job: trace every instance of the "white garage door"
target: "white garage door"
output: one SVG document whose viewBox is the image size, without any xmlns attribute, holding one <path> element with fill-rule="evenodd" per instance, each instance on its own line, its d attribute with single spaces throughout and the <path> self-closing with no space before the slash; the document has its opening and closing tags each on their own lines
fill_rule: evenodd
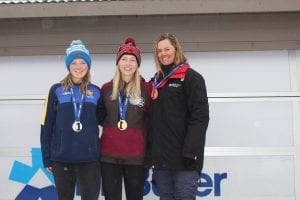
<svg viewBox="0 0 300 200">
<path fill-rule="evenodd" d="M 299 181 L 300 166 L 299 162 L 300 136 L 300 97 L 299 93 L 300 71 L 300 55 L 298 51 L 246 51 L 242 52 L 215 52 L 187 53 L 191 66 L 203 75 L 206 80 L 210 104 L 210 111 L 211 119 L 207 135 L 205 164 L 198 190 L 198 199 L 247 200 L 295 200 L 297 191 L 300 187 Z M 39 149 L 39 134 L 43 103 L 43 99 L 52 84 L 61 80 L 67 73 L 64 63 L 64 55 L 55 56 L 38 56 L 0 57 L 0 133 L 1 137 L 0 144 L 0 200 L 9 199 L 25 199 L 26 194 L 50 200 L 53 177 L 42 168 Z M 115 70 L 115 55 L 106 54 L 102 55 L 92 55 L 92 81 L 100 86 L 105 82 L 110 80 Z M 152 76 L 155 69 L 152 54 L 142 54 L 141 72 L 147 81 Z M 151 172 L 145 185 L 145 199 L 158 199 L 156 189 L 150 184 Z"/>
</svg>

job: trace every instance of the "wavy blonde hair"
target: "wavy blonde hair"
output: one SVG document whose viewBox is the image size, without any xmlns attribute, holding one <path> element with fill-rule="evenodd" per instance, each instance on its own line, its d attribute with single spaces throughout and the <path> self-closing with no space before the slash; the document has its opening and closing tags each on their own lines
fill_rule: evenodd
<svg viewBox="0 0 300 200">
<path fill-rule="evenodd" d="M 170 41 L 171 45 L 175 48 L 175 54 L 174 65 L 176 66 L 187 61 L 187 59 L 183 52 L 182 46 L 181 45 L 178 39 L 173 35 L 169 33 L 164 33 L 157 39 L 154 45 L 154 60 L 155 58 L 156 67 L 157 71 L 161 71 L 161 64 L 158 58 L 158 43 L 161 41 L 166 40 L 166 39 Z"/>
<path fill-rule="evenodd" d="M 86 75 L 84 76 L 80 85 L 80 89 L 79 87 L 81 93 L 85 93 L 87 89 L 87 87 L 91 82 L 91 78 L 90 71 L 88 70 Z M 62 81 L 61 80 L 64 90 L 65 91 L 69 89 L 73 86 L 72 76 L 70 72 L 69 73 Z"/>
<path fill-rule="evenodd" d="M 131 80 L 127 85 L 125 89 L 125 94 L 134 99 L 139 99 L 141 96 L 141 88 L 140 83 L 141 79 L 140 74 L 138 66 Z M 118 64 L 113 78 L 113 89 L 110 97 L 112 101 L 113 100 L 116 100 L 118 96 L 120 90 L 121 90 L 125 87 L 126 83 L 122 80 L 121 74 Z"/>
</svg>

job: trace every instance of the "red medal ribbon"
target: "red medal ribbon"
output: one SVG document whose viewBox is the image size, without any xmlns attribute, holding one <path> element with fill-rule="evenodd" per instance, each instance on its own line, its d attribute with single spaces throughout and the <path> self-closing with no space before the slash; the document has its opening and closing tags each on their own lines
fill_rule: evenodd
<svg viewBox="0 0 300 200">
<path fill-rule="evenodd" d="M 151 81 L 152 87 L 151 97 L 152 99 L 156 99 L 158 95 L 158 88 L 160 88 L 164 87 L 168 80 L 173 78 L 178 79 L 184 79 L 186 74 L 186 72 L 189 67 L 190 66 L 186 63 L 185 63 L 176 70 L 167 78 L 163 80 L 159 83 L 157 87 L 155 87 L 155 82 L 153 80 Z M 157 78 L 159 76 L 159 72 L 157 73 L 156 73 L 154 78 Z"/>
</svg>

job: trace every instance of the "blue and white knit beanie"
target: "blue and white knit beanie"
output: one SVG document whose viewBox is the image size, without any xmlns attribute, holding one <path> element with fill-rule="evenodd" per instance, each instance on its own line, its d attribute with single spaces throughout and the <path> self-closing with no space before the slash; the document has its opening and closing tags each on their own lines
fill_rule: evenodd
<svg viewBox="0 0 300 200">
<path fill-rule="evenodd" d="M 70 45 L 66 50 L 66 56 L 65 63 L 68 70 L 70 70 L 70 65 L 74 59 L 83 59 L 87 63 L 89 70 L 91 67 L 91 60 L 88 49 L 87 50 L 84 44 L 81 40 L 73 40 Z"/>
</svg>

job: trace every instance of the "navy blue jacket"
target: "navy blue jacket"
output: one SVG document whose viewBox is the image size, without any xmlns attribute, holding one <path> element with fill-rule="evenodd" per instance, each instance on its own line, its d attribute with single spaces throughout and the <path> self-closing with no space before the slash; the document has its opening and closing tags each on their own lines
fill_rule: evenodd
<svg viewBox="0 0 300 200">
<path fill-rule="evenodd" d="M 88 85 L 80 120 L 83 126 L 82 130 L 78 133 L 72 130 L 72 125 L 75 120 L 74 110 L 70 90 L 64 91 L 61 83 L 57 83 L 52 86 L 45 102 L 44 115 L 42 122 L 40 139 L 44 166 L 48 167 L 52 165 L 52 161 L 56 161 L 70 163 L 90 162 L 99 160 L 99 129 L 98 124 L 102 124 L 105 114 L 105 110 L 101 93 L 99 87 L 92 84 Z M 80 103 L 81 96 L 79 89 L 79 85 L 74 85 L 73 87 L 76 103 Z"/>
</svg>

